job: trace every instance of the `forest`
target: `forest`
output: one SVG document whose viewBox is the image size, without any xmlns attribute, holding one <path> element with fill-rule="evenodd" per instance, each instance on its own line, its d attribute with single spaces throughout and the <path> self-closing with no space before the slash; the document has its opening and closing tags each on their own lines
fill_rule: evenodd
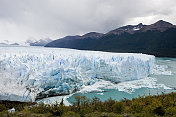
<svg viewBox="0 0 176 117">
<path fill-rule="evenodd" d="M 63 98 L 60 103 L 56 102 L 55 104 L 49 104 L 39 103 L 41 104 L 33 103 L 22 102 L 4 101 L 0 101 L 0 116 L 3 117 L 56 117 L 107 117 L 154 117 L 167 116 L 171 117 L 172 116 L 176 116 L 176 93 L 172 93 L 166 94 L 162 93 L 161 95 L 138 96 L 138 98 L 135 98 L 131 100 L 129 100 L 125 98 L 119 101 L 114 100 L 110 98 L 107 100 L 103 102 L 95 96 L 93 99 L 88 99 L 87 97 L 78 95 L 74 97 L 76 101 L 71 105 L 69 106 L 65 106 L 63 102 Z M 12 108 L 16 108 L 14 112 L 10 112 L 8 111 Z"/>
</svg>

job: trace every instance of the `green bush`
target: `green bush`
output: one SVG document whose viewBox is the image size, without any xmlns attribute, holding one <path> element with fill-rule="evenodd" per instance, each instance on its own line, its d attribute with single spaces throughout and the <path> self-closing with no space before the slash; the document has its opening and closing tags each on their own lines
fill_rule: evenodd
<svg viewBox="0 0 176 117">
<path fill-rule="evenodd" d="M 94 113 L 89 113 L 84 116 L 86 117 L 120 117 L 120 116 L 114 113 L 100 112 L 92 112 Z"/>
<path fill-rule="evenodd" d="M 30 110 L 31 112 L 36 113 L 43 114 L 44 113 L 48 113 L 49 109 L 50 106 L 43 103 L 40 103 L 40 104 L 33 106 Z"/>
<path fill-rule="evenodd" d="M 165 115 L 165 111 L 163 107 L 161 106 L 157 107 L 156 107 L 153 112 L 158 115 L 163 116 Z"/>
<path fill-rule="evenodd" d="M 140 113 L 143 109 L 143 105 L 142 105 L 139 103 L 135 101 L 131 103 L 130 107 L 132 112 L 136 113 Z"/>
<path fill-rule="evenodd" d="M 7 110 L 8 109 L 4 106 L 6 105 L 0 104 L 0 112 Z"/>
<path fill-rule="evenodd" d="M 112 105 L 113 109 L 113 112 L 117 113 L 121 113 L 125 110 L 125 106 L 123 102 L 116 102 Z"/>
<path fill-rule="evenodd" d="M 80 115 L 72 111 L 69 111 L 65 113 L 61 116 L 64 117 L 80 117 Z"/>
</svg>

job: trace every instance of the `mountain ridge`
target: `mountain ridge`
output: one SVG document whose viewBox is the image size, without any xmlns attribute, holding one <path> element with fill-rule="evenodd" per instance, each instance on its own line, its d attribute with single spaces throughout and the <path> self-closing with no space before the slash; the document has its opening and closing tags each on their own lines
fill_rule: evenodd
<svg viewBox="0 0 176 117">
<path fill-rule="evenodd" d="M 81 36 L 70 36 L 69 39 L 65 37 L 64 38 L 55 40 L 47 44 L 45 47 L 52 47 L 67 48 L 85 50 L 105 51 L 114 52 L 128 52 L 139 53 L 152 54 L 156 56 L 165 57 L 176 57 L 176 26 L 171 24 L 171 23 L 161 20 L 159 20 L 159 21 L 153 24 L 149 25 L 142 25 L 144 24 L 140 23 L 137 25 L 129 25 L 117 28 L 117 29 L 108 32 L 104 34 L 95 32 L 91 33 L 91 32 Z"/>
</svg>

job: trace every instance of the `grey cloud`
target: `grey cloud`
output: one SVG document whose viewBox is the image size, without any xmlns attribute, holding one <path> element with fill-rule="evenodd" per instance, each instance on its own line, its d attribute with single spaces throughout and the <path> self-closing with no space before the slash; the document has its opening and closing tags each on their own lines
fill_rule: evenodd
<svg viewBox="0 0 176 117">
<path fill-rule="evenodd" d="M 55 39 L 66 35 L 70 35 L 81 34 L 91 31 L 103 32 L 103 33 L 129 23 L 133 24 L 142 22 L 143 23 L 152 23 L 160 19 L 166 20 L 172 23 L 176 23 L 174 19 L 176 10 L 175 4 L 175 0 L 0 0 L 0 40 L 18 41 L 22 41 L 26 40 L 31 37 L 37 39 L 49 37 Z"/>
</svg>

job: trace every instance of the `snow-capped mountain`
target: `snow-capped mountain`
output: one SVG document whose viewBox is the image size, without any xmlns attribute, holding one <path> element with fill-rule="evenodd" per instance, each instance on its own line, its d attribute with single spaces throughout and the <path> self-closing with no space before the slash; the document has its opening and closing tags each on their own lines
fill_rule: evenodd
<svg viewBox="0 0 176 117">
<path fill-rule="evenodd" d="M 137 24 L 139 25 L 129 25 L 118 28 L 107 33 L 106 35 L 113 34 L 118 35 L 122 34 L 126 32 L 127 33 L 133 34 L 137 31 L 141 30 L 144 26 L 147 26 L 142 24 L 142 23 Z"/>
<path fill-rule="evenodd" d="M 9 40 L 6 40 L 0 41 L 0 46 L 44 46 L 48 43 L 52 41 L 54 41 L 49 38 L 45 38 L 43 39 L 38 40 L 34 40 L 30 39 L 32 40 L 28 39 L 27 41 L 23 42 L 24 41 L 18 42 L 12 42 L 14 43 L 7 41 Z"/>
<path fill-rule="evenodd" d="M 50 38 L 44 38 L 46 39 L 34 40 L 28 40 L 24 43 L 30 46 L 44 46 L 48 43 L 52 41 Z"/>
<path fill-rule="evenodd" d="M 4 41 L 0 41 L 0 45 L 2 46 L 9 45 L 9 41 L 7 40 L 2 40 Z"/>
<path fill-rule="evenodd" d="M 137 32 L 141 32 L 152 31 L 160 31 L 162 32 L 170 28 L 176 28 L 176 26 L 171 24 L 171 23 L 161 20 L 157 21 L 156 23 L 149 25 L 144 25 L 141 23 L 140 23 L 137 25 L 129 25 L 118 28 L 107 33 L 106 35 L 108 34 L 112 34 L 119 35 L 124 33 L 128 33 L 133 34 Z"/>
<path fill-rule="evenodd" d="M 0 41 L 0 46 L 10 46 L 11 45 L 16 46 L 20 44 L 16 43 L 11 43 L 7 40 L 2 40 L 4 41 Z"/>
</svg>

